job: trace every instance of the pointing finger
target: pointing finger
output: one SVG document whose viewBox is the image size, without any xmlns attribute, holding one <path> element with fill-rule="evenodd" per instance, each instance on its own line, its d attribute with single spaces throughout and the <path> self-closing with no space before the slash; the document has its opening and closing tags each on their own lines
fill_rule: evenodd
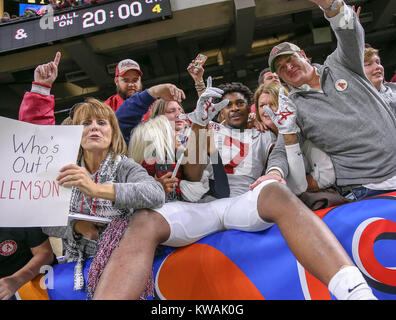
<svg viewBox="0 0 396 320">
<path fill-rule="evenodd" d="M 60 61 L 61 56 L 61 52 L 58 51 L 56 54 L 56 55 L 53 62 L 55 63 L 55 66 L 58 66 Z"/>
</svg>

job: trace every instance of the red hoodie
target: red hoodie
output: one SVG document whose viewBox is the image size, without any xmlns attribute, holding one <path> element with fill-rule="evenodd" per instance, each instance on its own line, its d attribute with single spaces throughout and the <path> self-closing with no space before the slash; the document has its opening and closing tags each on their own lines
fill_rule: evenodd
<svg viewBox="0 0 396 320">
<path fill-rule="evenodd" d="M 19 120 L 30 123 L 42 125 L 55 125 L 55 117 L 54 113 L 55 101 L 54 96 L 49 94 L 50 87 L 45 85 L 33 82 L 33 87 L 36 88 L 36 91 L 43 91 L 43 94 L 36 92 L 26 92 L 22 101 L 19 111 Z"/>
</svg>

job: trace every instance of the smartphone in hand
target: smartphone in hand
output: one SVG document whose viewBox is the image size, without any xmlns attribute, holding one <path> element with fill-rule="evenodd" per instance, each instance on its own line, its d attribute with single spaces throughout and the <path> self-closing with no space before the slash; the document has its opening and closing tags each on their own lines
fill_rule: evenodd
<svg viewBox="0 0 396 320">
<path fill-rule="evenodd" d="M 159 178 L 169 172 L 172 172 L 173 170 L 173 165 L 171 164 L 156 163 L 155 166 L 156 176 Z"/>
</svg>

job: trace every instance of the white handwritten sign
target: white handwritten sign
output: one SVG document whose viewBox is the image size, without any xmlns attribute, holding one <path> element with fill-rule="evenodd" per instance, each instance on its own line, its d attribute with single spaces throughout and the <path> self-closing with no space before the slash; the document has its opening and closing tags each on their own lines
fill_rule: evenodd
<svg viewBox="0 0 396 320">
<path fill-rule="evenodd" d="M 64 166 L 76 162 L 82 134 L 82 126 L 67 126 L 35 125 L 11 119 L 0 117 L 0 227 L 17 227 L 62 226 L 67 225 L 71 192 L 71 188 L 65 188 L 58 185 L 56 178 L 59 174 L 59 169 Z"/>
</svg>

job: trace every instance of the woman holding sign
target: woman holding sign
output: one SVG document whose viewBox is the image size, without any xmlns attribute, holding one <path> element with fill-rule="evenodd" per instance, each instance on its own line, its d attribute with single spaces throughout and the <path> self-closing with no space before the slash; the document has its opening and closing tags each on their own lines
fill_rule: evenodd
<svg viewBox="0 0 396 320">
<path fill-rule="evenodd" d="M 89 98 L 75 107 L 72 120 L 74 125 L 83 125 L 83 130 L 80 151 L 77 164 L 71 164 L 61 168 L 57 180 L 60 186 L 72 188 L 72 193 L 70 205 L 70 221 L 67 227 L 44 228 L 46 232 L 52 236 L 63 237 L 66 251 L 65 258 L 66 262 L 76 261 L 74 285 L 75 290 L 83 288 L 84 284 L 82 260 L 95 256 L 100 246 L 111 251 L 109 244 L 119 229 L 123 230 L 122 225 L 127 224 L 128 218 L 136 208 L 156 208 L 162 206 L 165 200 L 165 193 L 160 183 L 148 175 L 147 171 L 131 159 L 126 156 L 127 147 L 119 127 L 117 119 L 112 109 L 104 103 L 94 98 Z M 61 53 L 57 53 L 54 61 L 37 67 L 31 92 L 26 93 L 20 109 L 20 120 L 27 120 L 32 123 L 52 124 L 54 103 L 48 103 L 54 99 L 44 88 L 50 88 L 57 75 L 57 68 Z M 107 227 L 102 221 L 111 222 Z M 105 228 L 106 232 L 102 234 Z"/>
</svg>

